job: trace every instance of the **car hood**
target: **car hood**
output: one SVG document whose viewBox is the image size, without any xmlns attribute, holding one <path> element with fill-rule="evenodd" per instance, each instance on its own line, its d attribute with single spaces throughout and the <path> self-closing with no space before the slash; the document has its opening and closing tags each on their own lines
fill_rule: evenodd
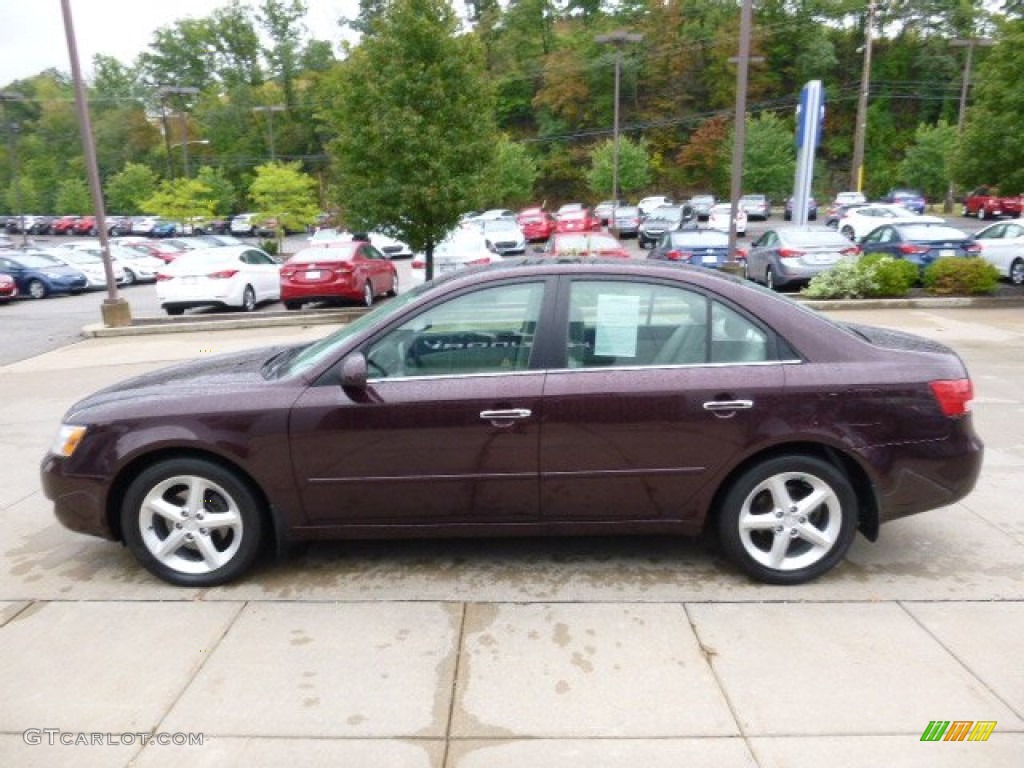
<svg viewBox="0 0 1024 768">
<path fill-rule="evenodd" d="M 212 393 L 228 393 L 252 389 L 269 382 L 263 371 L 264 365 L 276 355 L 294 347 L 290 345 L 258 348 L 181 363 L 129 379 L 101 390 L 80 401 L 70 408 L 65 418 L 65 422 L 74 422 L 75 418 L 87 411 L 91 414 L 99 413 L 107 406 L 116 405 L 120 408 L 133 401 L 144 402 L 150 410 L 154 401 L 166 399 L 183 399 L 207 397 Z"/>
</svg>

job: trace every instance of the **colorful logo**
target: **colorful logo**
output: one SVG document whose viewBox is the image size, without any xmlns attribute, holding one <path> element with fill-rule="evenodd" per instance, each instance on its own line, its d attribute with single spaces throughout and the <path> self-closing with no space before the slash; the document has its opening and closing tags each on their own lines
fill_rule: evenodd
<svg viewBox="0 0 1024 768">
<path fill-rule="evenodd" d="M 920 738 L 921 741 L 987 741 L 997 724 L 997 721 L 930 721 Z"/>
</svg>

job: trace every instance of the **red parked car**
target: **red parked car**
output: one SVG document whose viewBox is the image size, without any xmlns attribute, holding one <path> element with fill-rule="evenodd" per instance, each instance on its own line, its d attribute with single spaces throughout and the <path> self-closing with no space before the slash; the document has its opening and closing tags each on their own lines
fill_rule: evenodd
<svg viewBox="0 0 1024 768">
<path fill-rule="evenodd" d="M 527 242 L 533 242 L 546 241 L 555 230 L 556 223 L 554 218 L 550 213 L 539 207 L 523 209 L 516 218 Z"/>
<path fill-rule="evenodd" d="M 52 222 L 50 229 L 51 234 L 56 235 L 68 235 L 73 233 L 73 229 L 79 218 L 78 216 L 70 215 L 59 217 Z"/>
<path fill-rule="evenodd" d="M 541 251 L 546 256 L 556 257 L 573 256 L 577 257 L 630 258 L 630 253 L 614 235 L 601 232 L 582 232 L 580 233 L 554 233 Z"/>
<path fill-rule="evenodd" d="M 82 235 L 95 236 L 97 232 L 95 216 L 81 216 L 74 224 L 72 228 L 72 234 L 77 235 Z"/>
<path fill-rule="evenodd" d="M 602 227 L 601 221 L 595 216 L 589 208 L 579 208 L 559 213 L 556 219 L 556 232 L 580 232 L 599 231 Z"/>
<path fill-rule="evenodd" d="M 340 300 L 357 301 L 369 307 L 377 296 L 397 294 L 398 277 L 395 265 L 369 242 L 353 241 L 326 241 L 308 247 L 294 254 L 281 268 L 281 300 L 288 310 L 299 309 L 304 303 L 316 301 L 335 301 Z"/>
<path fill-rule="evenodd" d="M 16 282 L 13 277 L 5 273 L 0 273 L 0 302 L 6 302 L 17 297 L 18 293 Z"/>
<path fill-rule="evenodd" d="M 821 575 L 840 563 L 859 532 L 873 541 L 887 522 L 944 506 L 931 522 L 952 527 L 936 535 L 955 543 L 962 509 L 951 506 L 971 491 L 982 467 L 983 447 L 971 420 L 972 383 L 961 357 L 945 345 L 895 330 L 839 323 L 790 300 L 714 270 L 645 261 L 511 259 L 491 266 L 459 270 L 406 292 L 316 342 L 205 356 L 108 387 L 70 407 L 41 465 L 42 487 L 60 522 L 76 531 L 123 542 L 143 566 L 170 583 L 203 588 L 241 577 L 263 551 L 282 551 L 287 543 L 321 539 L 534 535 L 717 535 L 726 556 L 756 580 L 796 585 Z M 887 546 L 916 545 L 906 529 Z M 342 579 L 345 565 L 328 563 L 322 567 Z M 113 546 L 109 562 L 124 565 Z M 854 575 L 871 581 L 870 567 Z"/>
</svg>

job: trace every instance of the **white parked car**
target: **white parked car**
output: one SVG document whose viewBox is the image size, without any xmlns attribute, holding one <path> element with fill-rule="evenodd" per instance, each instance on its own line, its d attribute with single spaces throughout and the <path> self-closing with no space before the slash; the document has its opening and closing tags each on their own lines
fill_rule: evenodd
<svg viewBox="0 0 1024 768">
<path fill-rule="evenodd" d="M 638 202 L 637 206 L 639 210 L 641 218 L 646 217 L 659 207 L 673 205 L 671 198 L 664 196 L 650 196 L 642 199 Z"/>
<path fill-rule="evenodd" d="M 181 315 L 185 309 L 206 306 L 229 307 L 251 312 L 260 303 L 280 300 L 280 263 L 259 248 L 244 246 L 227 246 L 184 252 L 159 272 L 156 285 L 157 297 L 163 309 L 170 315 Z"/>
<path fill-rule="evenodd" d="M 46 251 L 46 253 L 66 265 L 76 269 L 85 274 L 87 281 L 86 290 L 97 290 L 106 288 L 108 284 L 105 267 L 99 250 L 76 248 L 58 247 Z M 112 262 L 112 271 L 116 283 L 121 284 L 125 282 L 125 272 L 119 264 Z"/>
<path fill-rule="evenodd" d="M 143 250 L 136 250 L 130 247 L 131 240 L 122 242 L 109 242 L 109 250 L 116 278 L 120 269 L 123 276 L 116 279 L 119 284 L 129 285 L 140 282 L 155 282 L 159 271 L 164 267 L 165 262 Z M 91 254 L 102 260 L 102 250 L 98 241 L 85 241 L 66 244 L 61 247 Z"/>
<path fill-rule="evenodd" d="M 244 213 L 235 216 L 230 220 L 229 229 L 232 234 L 237 235 L 254 235 L 257 227 L 257 216 L 253 213 Z"/>
<path fill-rule="evenodd" d="M 480 228 L 485 237 L 488 244 L 494 251 L 503 256 L 508 255 L 520 255 L 526 253 L 526 240 L 522 230 L 515 219 L 500 218 L 480 221 Z"/>
<path fill-rule="evenodd" d="M 838 192 L 832 204 L 837 206 L 844 205 L 861 204 L 867 202 L 867 198 L 862 192 L 850 191 Z"/>
<path fill-rule="evenodd" d="M 731 209 L 731 203 L 719 203 L 712 206 L 709 212 L 707 223 L 708 229 L 715 229 L 727 232 L 729 231 L 729 217 Z M 742 236 L 746 235 L 748 216 L 744 208 L 738 207 L 735 219 L 737 235 Z"/>
<path fill-rule="evenodd" d="M 132 231 L 134 235 L 148 235 L 161 220 L 159 216 L 141 216 L 132 218 Z"/>
<path fill-rule="evenodd" d="M 902 221 L 910 221 L 920 223 L 946 223 L 943 218 L 934 216 L 917 214 L 898 204 L 877 203 L 848 209 L 842 217 L 837 221 L 837 230 L 852 241 L 858 242 L 871 231 L 884 224 L 890 224 Z"/>
<path fill-rule="evenodd" d="M 981 256 L 996 267 L 1002 275 L 1015 285 L 1024 284 L 1024 224 L 1019 220 L 1006 220 L 991 224 L 974 234 L 975 240 L 981 247 Z"/>
<path fill-rule="evenodd" d="M 470 266 L 482 265 L 501 260 L 501 255 L 495 252 L 489 244 L 485 235 L 475 227 L 467 228 L 463 227 L 456 230 L 435 247 L 433 255 L 435 277 Z M 417 284 L 425 281 L 426 261 L 424 256 L 418 254 L 411 263 L 412 283 Z"/>
<path fill-rule="evenodd" d="M 410 246 L 402 241 L 380 232 L 373 231 L 367 233 L 370 243 L 389 259 L 404 258 L 413 258 L 413 252 Z M 306 240 L 312 243 L 318 243 L 334 241 L 349 241 L 353 240 L 353 234 L 344 229 L 324 228 L 317 231 Z"/>
</svg>

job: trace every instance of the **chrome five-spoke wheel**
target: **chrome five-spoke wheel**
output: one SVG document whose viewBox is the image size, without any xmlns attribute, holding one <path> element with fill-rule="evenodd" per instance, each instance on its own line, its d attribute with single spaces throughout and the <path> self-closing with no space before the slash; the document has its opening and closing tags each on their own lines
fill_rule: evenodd
<svg viewBox="0 0 1024 768">
<path fill-rule="evenodd" d="M 156 575 L 178 585 L 209 586 L 230 580 L 246 569 L 258 552 L 262 530 L 261 516 L 257 501 L 244 483 L 232 472 L 216 464 L 200 459 L 174 459 L 157 464 L 142 472 L 129 488 L 122 510 L 122 526 L 126 543 L 140 562 Z"/>
<path fill-rule="evenodd" d="M 857 525 L 856 494 L 843 472 L 828 462 L 810 456 L 794 456 L 769 460 L 750 469 L 737 479 L 724 499 L 719 518 L 719 531 L 724 549 L 747 573 L 762 581 L 780 584 L 794 584 L 810 580 L 830 569 L 843 557 L 851 544 Z"/>
</svg>

